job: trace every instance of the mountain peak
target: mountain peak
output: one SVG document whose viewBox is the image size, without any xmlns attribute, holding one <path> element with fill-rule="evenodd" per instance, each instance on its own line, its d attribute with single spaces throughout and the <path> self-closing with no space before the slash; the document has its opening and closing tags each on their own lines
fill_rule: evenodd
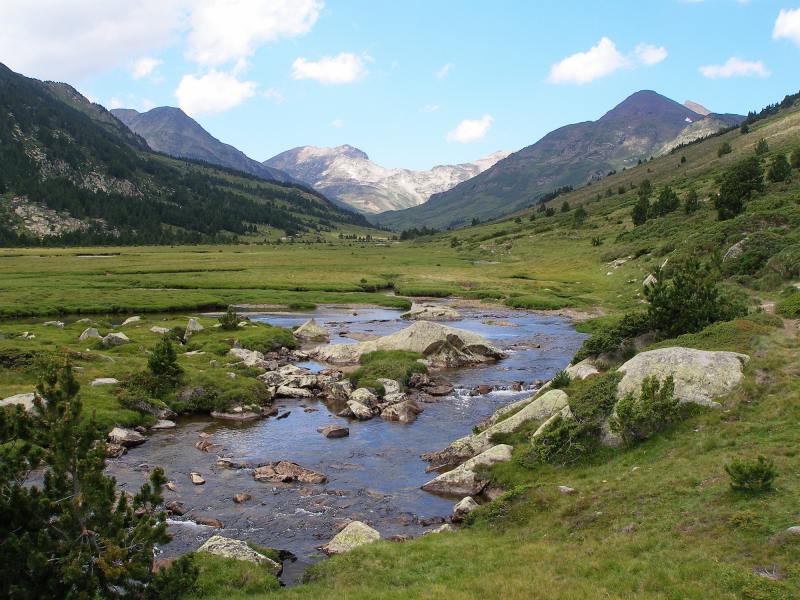
<svg viewBox="0 0 800 600">
<path fill-rule="evenodd" d="M 708 116 L 712 112 L 704 106 L 696 102 L 690 100 L 686 100 L 683 104 L 684 106 L 697 113 L 704 116 Z"/>
<path fill-rule="evenodd" d="M 599 119 L 598 124 L 622 119 L 629 120 L 651 119 L 655 118 L 682 121 L 686 121 L 687 118 L 693 121 L 703 117 L 702 116 L 683 105 L 652 90 L 640 90 L 629 96 Z"/>
</svg>

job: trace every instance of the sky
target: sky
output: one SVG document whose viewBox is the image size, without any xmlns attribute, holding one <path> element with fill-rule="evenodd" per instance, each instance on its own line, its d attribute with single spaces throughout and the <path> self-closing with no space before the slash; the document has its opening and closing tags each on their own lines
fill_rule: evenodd
<svg viewBox="0 0 800 600">
<path fill-rule="evenodd" d="M 636 90 L 651 89 L 678 101 L 693 100 L 716 112 L 747 113 L 800 90 L 800 2 L 761 0 L 535 1 L 521 0 L 159 0 L 0 0 L 0 62 L 28 76 L 69 82 L 90 99 L 109 108 L 122 107 L 146 110 L 155 106 L 180 106 L 216 137 L 260 161 L 295 146 L 353 144 L 383 166 L 420 169 L 472 160 L 499 150 L 519 150 L 561 125 L 596 119 Z"/>
</svg>

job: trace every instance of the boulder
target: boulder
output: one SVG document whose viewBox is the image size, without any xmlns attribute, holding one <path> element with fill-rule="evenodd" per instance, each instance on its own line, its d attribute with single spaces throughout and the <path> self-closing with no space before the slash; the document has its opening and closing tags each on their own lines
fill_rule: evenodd
<svg viewBox="0 0 800 600">
<path fill-rule="evenodd" d="M 275 561 L 254 550 L 243 541 L 224 537 L 218 535 L 214 535 L 204 542 L 204 543 L 197 551 L 211 554 L 227 558 L 245 561 L 265 566 L 274 571 L 280 570 L 281 565 Z"/>
<path fill-rule="evenodd" d="M 446 532 L 451 532 L 456 531 L 456 528 L 452 525 L 448 523 L 445 523 L 434 529 L 424 532 L 422 535 L 436 534 Z"/>
<path fill-rule="evenodd" d="M 123 446 L 118 444 L 111 443 L 107 443 L 105 449 L 105 456 L 108 458 L 118 458 L 122 456 L 127 453 L 127 449 Z"/>
<path fill-rule="evenodd" d="M 138 446 L 146 442 L 147 438 L 143 435 L 135 430 L 119 427 L 114 427 L 108 435 L 108 441 L 113 444 L 117 444 L 127 448 Z"/>
<path fill-rule="evenodd" d="M 352 521 L 329 541 L 326 545 L 321 548 L 326 554 L 333 555 L 346 553 L 359 546 L 379 540 L 380 536 L 379 532 L 360 521 Z"/>
<path fill-rule="evenodd" d="M 240 504 L 244 503 L 250 500 L 252 497 L 249 493 L 235 493 L 232 498 L 235 503 Z"/>
<path fill-rule="evenodd" d="M 58 328 L 63 329 L 65 325 L 65 323 L 60 321 L 48 321 L 43 323 L 44 326 L 50 326 Z"/>
<path fill-rule="evenodd" d="M 166 334 L 170 332 L 170 329 L 165 327 L 158 326 L 154 326 L 150 328 L 150 332 L 157 334 Z"/>
<path fill-rule="evenodd" d="M 303 341 L 325 342 L 329 340 L 329 335 L 325 329 L 312 318 L 301 325 L 293 332 L 295 337 Z"/>
<path fill-rule="evenodd" d="M 435 306 L 427 305 L 415 306 L 407 312 L 401 315 L 401 319 L 410 320 L 433 321 L 456 321 L 462 318 L 461 314 L 451 307 L 443 305 Z"/>
<path fill-rule="evenodd" d="M 417 403 L 411 400 L 407 400 L 389 406 L 383 409 L 381 413 L 381 418 L 388 421 L 396 421 L 405 424 L 415 422 L 417 415 L 424 411 Z"/>
<path fill-rule="evenodd" d="M 646 288 L 652 285 L 654 285 L 658 281 L 654 274 L 653 275 L 652 273 L 647 275 L 643 281 L 643 285 L 642 283 L 643 288 Z"/>
<path fill-rule="evenodd" d="M 165 419 L 159 419 L 150 429 L 157 430 L 162 430 L 171 429 L 176 427 L 176 423 L 174 421 Z"/>
<path fill-rule="evenodd" d="M 79 341 L 86 341 L 92 339 L 100 339 L 101 337 L 97 329 L 93 327 L 89 327 L 82 332 L 79 337 Z"/>
<path fill-rule="evenodd" d="M 583 380 L 599 374 L 599 370 L 595 366 L 590 359 L 586 359 L 574 365 L 570 366 L 565 369 L 566 373 L 574 380 Z"/>
<path fill-rule="evenodd" d="M 401 386 L 399 382 L 395 380 L 386 378 L 379 378 L 375 381 L 384 388 L 384 395 L 396 394 L 401 392 Z"/>
<path fill-rule="evenodd" d="M 349 428 L 341 425 L 332 424 L 324 427 L 317 428 L 317 431 L 323 435 L 328 438 L 340 438 L 349 436 Z"/>
<path fill-rule="evenodd" d="M 204 328 L 197 318 L 193 317 L 189 319 L 185 332 L 185 337 L 188 337 L 193 334 L 202 331 Z"/>
<path fill-rule="evenodd" d="M 347 400 L 347 406 L 352 413 L 354 417 L 360 420 L 369 420 L 374 416 L 371 409 L 363 404 L 357 401 L 353 400 Z"/>
<path fill-rule="evenodd" d="M 240 348 L 232 348 L 228 353 L 229 356 L 239 359 L 245 366 L 250 367 L 268 368 L 269 361 L 265 360 L 263 353 L 257 351 Z"/>
<path fill-rule="evenodd" d="M 562 485 L 558 485 L 558 491 L 563 494 L 572 494 L 577 493 L 575 489 L 571 487 Z"/>
<path fill-rule="evenodd" d="M 543 422 L 531 436 L 532 441 L 539 437 L 549 426 L 559 418 L 566 419 L 572 419 L 573 417 L 570 407 L 567 405 Z"/>
<path fill-rule="evenodd" d="M 440 383 L 435 385 L 431 385 L 423 388 L 424 392 L 432 396 L 438 397 L 442 396 L 446 396 L 452 394 L 454 390 L 454 386 L 449 383 Z"/>
<path fill-rule="evenodd" d="M 746 237 L 734 244 L 726 251 L 723 257 L 723 262 L 736 259 L 740 257 L 744 252 L 749 239 L 750 238 Z"/>
<path fill-rule="evenodd" d="M 197 485 L 201 485 L 205 484 L 205 481 L 203 477 L 197 472 L 192 472 L 189 474 L 189 478 L 192 484 Z"/>
<path fill-rule="evenodd" d="M 36 395 L 33 391 L 29 393 L 21 393 L 10 396 L 0 401 L 0 407 L 8 406 L 21 405 L 23 406 L 25 411 L 29 412 L 33 411 L 35 406 L 34 401 Z"/>
<path fill-rule="evenodd" d="M 182 516 L 186 514 L 188 510 L 183 503 L 175 500 L 165 503 L 165 508 L 168 513 L 172 515 L 178 516 Z"/>
<path fill-rule="evenodd" d="M 478 504 L 471 496 L 467 496 L 454 505 L 452 516 L 452 521 L 457 522 L 462 521 L 467 514 L 478 508 Z"/>
<path fill-rule="evenodd" d="M 357 364 L 362 354 L 379 350 L 401 350 L 421 353 L 430 365 L 436 367 L 455 367 L 496 361 L 504 356 L 501 351 L 480 335 L 467 331 L 450 327 L 437 323 L 419 321 L 398 332 L 370 341 L 361 342 L 356 344 L 336 344 L 316 347 L 311 353 L 315 358 L 332 364 Z"/>
<path fill-rule="evenodd" d="M 358 388 L 351 393 L 349 397 L 350 400 L 361 404 L 369 408 L 372 408 L 376 406 L 378 401 L 377 397 L 367 388 Z"/>
<path fill-rule="evenodd" d="M 262 417 L 261 413 L 243 409 L 240 405 L 239 407 L 235 407 L 230 411 L 213 411 L 210 413 L 211 417 L 216 419 L 241 422 L 255 420 Z"/>
<path fill-rule="evenodd" d="M 640 393 L 642 381 L 650 375 L 662 381 L 671 374 L 675 384 L 675 396 L 681 403 L 691 403 L 713 407 L 721 406 L 713 399 L 727 394 L 734 390 L 743 380 L 743 368 L 749 359 L 747 355 L 732 352 L 699 350 L 681 347 L 669 347 L 640 353 L 617 369 L 624 374 L 618 385 L 617 396 L 621 398 L 630 393 L 637 397 Z"/>
<path fill-rule="evenodd" d="M 119 384 L 119 380 L 115 378 L 107 377 L 102 378 L 98 378 L 94 379 L 91 383 L 91 387 L 95 387 L 109 385 L 115 385 Z"/>
<path fill-rule="evenodd" d="M 504 444 L 500 444 L 491 448 L 472 458 L 450 471 L 441 474 L 423 485 L 422 489 L 429 492 L 445 495 L 474 496 L 480 493 L 488 484 L 488 480 L 482 475 L 477 474 L 475 470 L 478 466 L 484 465 L 489 466 L 497 463 L 510 461 L 512 457 L 512 446 Z"/>
<path fill-rule="evenodd" d="M 128 318 L 121 324 L 121 326 L 125 326 L 142 321 L 140 316 L 133 316 Z"/>
<path fill-rule="evenodd" d="M 353 391 L 352 383 L 348 380 L 343 380 L 326 383 L 323 387 L 323 392 L 328 400 L 341 401 L 346 401 L 350 396 Z"/>
<path fill-rule="evenodd" d="M 194 518 L 194 522 L 198 524 L 218 529 L 223 527 L 223 523 L 219 520 L 211 517 L 206 517 L 200 516 Z"/>
<path fill-rule="evenodd" d="M 292 387 L 285 385 L 279 385 L 274 394 L 278 397 L 299 398 L 312 398 L 313 394 L 310 390 L 297 387 Z"/>
<path fill-rule="evenodd" d="M 288 461 L 281 461 L 257 467 L 253 471 L 253 476 L 257 481 L 264 482 L 291 482 L 310 483 L 315 484 L 324 483 L 328 480 L 325 475 L 305 468 L 295 463 Z"/>
<path fill-rule="evenodd" d="M 131 343 L 131 340 L 123 333 L 113 332 L 108 334 L 102 338 L 102 345 L 107 348 L 118 346 L 126 344 Z"/>
</svg>

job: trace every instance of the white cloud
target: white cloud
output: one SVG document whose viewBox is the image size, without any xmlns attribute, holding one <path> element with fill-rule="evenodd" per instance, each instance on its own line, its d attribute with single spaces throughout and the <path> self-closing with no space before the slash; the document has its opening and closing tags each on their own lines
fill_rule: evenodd
<svg viewBox="0 0 800 600">
<path fill-rule="evenodd" d="M 322 0 L 271 0 L 267 1 L 251 0 L 203 0 L 193 9 L 189 18 L 190 32 L 188 38 L 187 57 L 201 65 L 214 66 L 251 56 L 261 44 L 287 37 L 292 37 L 308 33 L 315 23 L 323 6 Z"/>
<path fill-rule="evenodd" d="M 0 20 L 0 58 L 12 69 L 34 77 L 73 81 L 94 73 L 129 63 L 134 57 L 143 55 L 172 41 L 182 19 L 184 0 L 107 0 L 101 3 L 94 0 L 26 0 L 2 2 L 2 16 Z"/>
<path fill-rule="evenodd" d="M 739 59 L 735 57 L 731 57 L 723 65 L 708 65 L 700 67 L 699 71 L 706 77 L 712 79 L 738 77 L 750 77 L 755 76 L 764 78 L 769 76 L 770 72 L 764 65 L 762 61 L 747 61 Z"/>
<path fill-rule="evenodd" d="M 341 84 L 353 82 L 365 75 L 367 71 L 361 58 L 355 54 L 343 52 L 334 57 L 330 56 L 325 56 L 314 62 L 302 57 L 296 59 L 292 65 L 292 77 L 297 80 L 314 80 L 324 84 Z"/>
<path fill-rule="evenodd" d="M 605 36 L 600 39 L 596 45 L 584 52 L 577 52 L 552 65 L 547 80 L 551 83 L 559 84 L 564 83 L 584 84 L 611 74 L 623 68 L 634 68 L 638 66 L 652 66 L 661 62 L 668 56 L 667 48 L 645 43 L 638 44 L 630 54 L 626 55 L 619 51 L 613 41 Z"/>
<path fill-rule="evenodd" d="M 468 119 L 463 120 L 451 131 L 447 134 L 446 138 L 448 142 L 470 143 L 482 139 L 489 130 L 494 119 L 491 115 L 487 114 L 479 119 L 472 120 Z"/>
<path fill-rule="evenodd" d="M 796 9 L 782 9 L 777 18 L 774 26 L 773 35 L 773 39 L 788 39 L 794 42 L 795 44 L 800 45 L 800 8 Z"/>
<path fill-rule="evenodd" d="M 122 108 L 124 105 L 120 99 L 116 97 L 113 97 L 109 99 L 107 103 L 107 107 L 109 110 L 113 109 Z"/>
<path fill-rule="evenodd" d="M 256 83 L 252 81 L 241 81 L 233 74 L 213 70 L 202 76 L 185 75 L 180 82 L 174 94 L 178 101 L 179 105 L 187 114 L 194 115 L 205 113 L 225 111 L 238 105 L 255 94 Z"/>
<path fill-rule="evenodd" d="M 638 62 L 646 66 L 651 66 L 657 64 L 667 58 L 668 52 L 664 46 L 658 47 L 654 45 L 643 43 L 639 43 L 634 50 L 634 55 Z"/>
<path fill-rule="evenodd" d="M 162 60 L 150 57 L 143 57 L 134 62 L 132 69 L 132 77 L 135 79 L 140 79 L 152 75 L 157 67 L 162 64 Z"/>
<path fill-rule="evenodd" d="M 429 113 L 437 112 L 440 108 L 441 107 L 437 104 L 429 104 L 425 105 L 420 109 L 422 112 Z"/>
<path fill-rule="evenodd" d="M 343 120 L 339 118 L 335 118 L 331 123 L 331 126 L 338 129 L 343 128 L 345 124 Z"/>
<path fill-rule="evenodd" d="M 445 78 L 454 67 L 455 65 L 452 63 L 446 63 L 439 69 L 435 72 L 435 76 L 437 79 L 441 79 Z"/>
<path fill-rule="evenodd" d="M 284 102 L 285 98 L 282 92 L 274 88 L 269 88 L 263 92 L 263 97 L 268 100 L 272 101 L 276 104 L 281 104 Z"/>
</svg>

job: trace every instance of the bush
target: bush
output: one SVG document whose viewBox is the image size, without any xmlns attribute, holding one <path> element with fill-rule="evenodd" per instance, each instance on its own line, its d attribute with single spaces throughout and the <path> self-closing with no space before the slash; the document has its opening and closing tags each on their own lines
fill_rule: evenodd
<svg viewBox="0 0 800 600">
<path fill-rule="evenodd" d="M 736 491 L 759 492 L 769 491 L 772 487 L 774 481 L 778 475 L 778 473 L 774 463 L 763 456 L 758 456 L 755 461 L 747 461 L 735 459 L 730 463 L 724 466 L 725 470 L 731 478 L 730 487 Z"/>
<path fill-rule="evenodd" d="M 593 446 L 591 438 L 586 437 L 584 428 L 574 419 L 566 419 L 558 415 L 533 442 L 529 456 L 534 462 L 565 465 L 576 462 L 588 454 Z"/>
<path fill-rule="evenodd" d="M 188 554 L 180 557 L 167 567 L 156 572 L 147 589 L 147 600 L 162 600 L 177 599 L 196 592 L 199 573 L 194 554 Z"/>
<path fill-rule="evenodd" d="M 670 186 L 666 186 L 661 191 L 657 199 L 651 208 L 651 216 L 657 217 L 665 215 L 678 209 L 680 205 L 680 199 Z"/>
<path fill-rule="evenodd" d="M 646 313 L 628 313 L 614 325 L 605 327 L 595 332 L 585 340 L 573 359 L 574 363 L 589 357 L 607 353 L 612 353 L 620 350 L 626 340 L 645 332 L 649 329 L 649 320 Z"/>
<path fill-rule="evenodd" d="M 664 429 L 677 420 L 679 413 L 679 402 L 674 396 L 674 381 L 670 375 L 661 383 L 654 377 L 645 378 L 641 386 L 641 393 L 638 399 L 632 394 L 628 394 L 617 403 L 616 413 L 610 422 L 611 430 L 620 435 L 627 445 L 631 445 L 649 438 L 660 430 Z"/>
<path fill-rule="evenodd" d="M 560 209 L 562 213 L 565 213 L 570 211 L 571 210 L 570 205 L 567 201 L 564 201 Z"/>
<path fill-rule="evenodd" d="M 743 211 L 745 202 L 751 198 L 754 192 L 764 192 L 763 175 L 763 169 L 759 160 L 755 157 L 751 157 L 734 165 L 727 170 L 723 174 L 719 182 L 719 192 L 715 200 L 719 220 L 730 219 Z"/>
<path fill-rule="evenodd" d="M 171 341 L 168 337 L 164 336 L 155 346 L 148 358 L 148 368 L 154 379 L 157 387 L 162 390 L 166 390 L 174 388 L 180 380 L 184 370 L 177 364 L 177 355 L 174 347 Z"/>
<path fill-rule="evenodd" d="M 571 378 L 566 370 L 561 370 L 555 375 L 551 381 L 551 387 L 555 389 L 561 389 L 565 388 L 569 386 L 571 382 Z"/>
<path fill-rule="evenodd" d="M 795 148 L 792 152 L 789 160 L 791 167 L 796 169 L 800 169 L 800 148 Z"/>
<path fill-rule="evenodd" d="M 234 311 L 232 307 L 229 307 L 226 312 L 219 319 L 220 326 L 224 330 L 234 330 L 238 328 L 238 324 L 240 320 L 238 314 Z"/>
<path fill-rule="evenodd" d="M 599 236 L 595 236 L 591 238 L 591 243 L 593 247 L 596 247 L 601 246 L 603 242 L 602 238 L 598 237 Z"/>
<path fill-rule="evenodd" d="M 576 210 L 573 215 L 574 225 L 578 226 L 582 225 L 586 220 L 588 216 L 587 212 L 583 206 L 579 206 Z"/>
<path fill-rule="evenodd" d="M 354 386 L 358 387 L 381 388 L 376 379 L 386 378 L 398 381 L 402 387 L 407 385 L 409 377 L 414 373 L 427 373 L 427 367 L 418 360 L 424 357 L 416 352 L 399 351 L 377 351 L 364 354 L 359 359 L 360 367 L 350 375 L 350 379 Z"/>
<path fill-rule="evenodd" d="M 755 146 L 755 154 L 758 156 L 765 154 L 769 151 L 769 146 L 767 141 L 763 138 L 758 140 Z"/>
<path fill-rule="evenodd" d="M 767 173 L 768 180 L 774 183 L 783 182 L 790 178 L 792 167 L 784 154 L 778 154 L 773 159 Z"/>
<path fill-rule="evenodd" d="M 684 200 L 684 210 L 686 214 L 691 214 L 699 209 L 699 198 L 696 189 L 692 187 L 689 190 Z"/>
<path fill-rule="evenodd" d="M 791 318 L 800 318 L 800 291 L 792 294 L 787 298 L 778 303 L 776 309 L 782 315 Z"/>
<path fill-rule="evenodd" d="M 720 157 L 724 156 L 722 155 L 728 154 L 732 152 L 732 148 L 729 142 L 723 142 L 718 149 L 717 153 L 719 158 Z"/>
</svg>

